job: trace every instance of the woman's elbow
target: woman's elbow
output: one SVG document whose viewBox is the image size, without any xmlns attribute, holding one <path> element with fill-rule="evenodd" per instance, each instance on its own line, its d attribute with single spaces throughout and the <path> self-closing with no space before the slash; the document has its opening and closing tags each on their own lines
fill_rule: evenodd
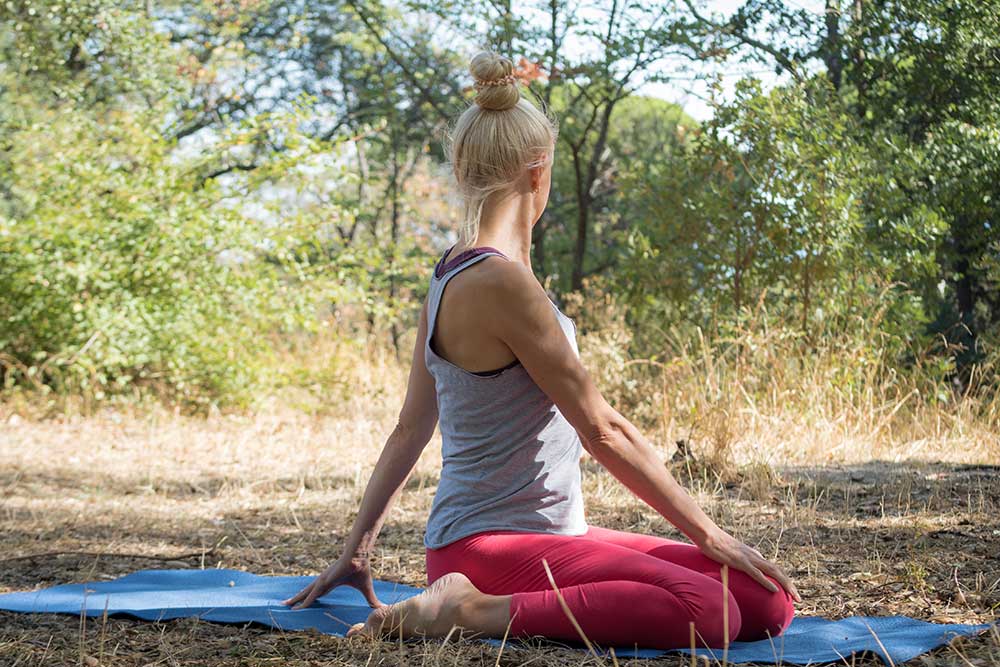
<svg viewBox="0 0 1000 667">
<path fill-rule="evenodd" d="M 400 416 L 397 421 L 394 432 L 398 438 L 409 441 L 421 441 L 425 444 L 432 437 L 437 424 L 438 416 L 435 410 L 432 414 L 430 412 L 413 417 Z"/>
<path fill-rule="evenodd" d="M 603 412 L 588 422 L 587 426 L 581 433 L 581 443 L 584 449 L 593 456 L 599 457 L 601 453 L 610 450 L 620 450 L 627 441 L 620 417 L 612 408 L 609 412 Z"/>
</svg>

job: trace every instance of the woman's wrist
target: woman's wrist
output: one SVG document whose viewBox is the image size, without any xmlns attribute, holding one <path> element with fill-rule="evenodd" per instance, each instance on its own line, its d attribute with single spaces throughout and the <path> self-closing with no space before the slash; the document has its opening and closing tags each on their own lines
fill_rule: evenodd
<svg viewBox="0 0 1000 667">
<path fill-rule="evenodd" d="M 728 534 L 713 523 L 709 526 L 698 529 L 693 535 L 689 535 L 695 545 L 701 549 L 710 549 L 720 543 Z"/>
<path fill-rule="evenodd" d="M 349 549 L 345 550 L 342 555 L 342 559 L 347 561 L 364 560 L 370 560 L 373 553 L 373 550 L 370 545 L 360 545 L 353 550 Z"/>
<path fill-rule="evenodd" d="M 362 559 L 367 560 L 373 555 L 374 551 L 376 535 L 374 530 L 364 530 L 359 537 L 349 536 L 346 542 L 343 557 L 348 560 Z"/>
</svg>

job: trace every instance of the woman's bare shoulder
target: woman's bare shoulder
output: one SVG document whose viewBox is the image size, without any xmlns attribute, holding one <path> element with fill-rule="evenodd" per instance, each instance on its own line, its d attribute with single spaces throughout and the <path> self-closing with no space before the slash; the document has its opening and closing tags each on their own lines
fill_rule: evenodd
<svg viewBox="0 0 1000 667">
<path fill-rule="evenodd" d="M 494 256 L 479 263 L 480 270 L 470 275 L 466 285 L 469 293 L 481 309 L 495 311 L 503 316 L 522 316 L 530 313 L 532 306 L 544 305 L 548 308 L 548 298 L 531 269 L 522 263 Z"/>
<path fill-rule="evenodd" d="M 531 269 L 520 262 L 507 261 L 502 258 L 492 258 L 482 264 L 490 263 L 468 285 L 467 298 L 477 319 L 488 331 L 502 340 L 511 328 L 523 331 L 533 331 L 538 335 L 563 336 L 562 331 L 554 312 L 551 301 Z"/>
</svg>

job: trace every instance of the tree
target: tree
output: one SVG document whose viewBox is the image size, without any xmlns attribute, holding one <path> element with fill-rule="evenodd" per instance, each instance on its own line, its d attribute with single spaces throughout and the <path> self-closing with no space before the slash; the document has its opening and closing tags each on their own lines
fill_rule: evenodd
<svg viewBox="0 0 1000 667">
<path fill-rule="evenodd" d="M 800 80 L 817 63 L 864 130 L 855 139 L 882 168 L 860 195 L 864 203 L 869 245 L 864 248 L 891 259 L 891 276 L 924 296 L 925 319 L 936 319 L 933 330 L 948 332 L 948 338 L 964 345 L 963 364 L 976 359 L 977 335 L 1000 324 L 1000 310 L 984 269 L 998 240 L 995 139 L 1000 117 L 996 100 L 1000 98 L 1000 4 L 994 0 L 977 3 L 918 1 L 827 0 L 822 14 L 814 14 L 778 0 L 751 0 L 730 17 L 716 20 L 687 0 L 692 29 L 714 38 L 725 56 L 740 55 L 766 60 Z M 927 240 L 933 240 L 938 270 L 928 272 Z M 943 294 L 936 287 L 942 279 L 948 287 Z"/>
<path fill-rule="evenodd" d="M 46 391 L 76 392 L 92 398 L 149 389 L 176 401 L 198 405 L 249 401 L 268 375 L 260 362 L 268 350 L 261 333 L 314 327 L 312 292 L 288 290 L 291 281 L 310 277 L 287 248 L 299 241 L 285 230 L 262 228 L 228 199 L 240 183 L 222 183 L 216 168 L 227 160 L 252 153 L 264 170 L 278 161 L 286 173 L 316 152 L 333 151 L 335 146 L 302 141 L 301 128 L 310 122 L 307 106 L 297 105 L 282 113 L 257 113 L 241 121 L 217 124 L 213 139 L 197 153 L 180 149 L 171 122 L 191 86 L 199 86 L 202 75 L 176 64 L 187 61 L 155 26 L 146 6 L 121 7 L 116 3 L 91 2 L 42 8 L 27 2 L 20 7 L 30 19 L 9 15 L 1 26 L 3 45 L 34 44 L 22 58 L 7 60 L 0 77 L 0 133 L 5 147 L 0 179 L 6 186 L 0 218 L 0 363 L 5 387 L 22 384 Z"/>
</svg>

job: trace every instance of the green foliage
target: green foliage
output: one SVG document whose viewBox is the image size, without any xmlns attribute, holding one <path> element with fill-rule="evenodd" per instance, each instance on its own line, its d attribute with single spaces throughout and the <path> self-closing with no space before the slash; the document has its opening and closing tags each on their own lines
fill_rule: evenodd
<svg viewBox="0 0 1000 667">
<path fill-rule="evenodd" d="M 7 137 L 12 147 L 10 170 L 3 175 L 17 201 L 13 215 L 0 219 L 0 289 L 6 295 L 0 307 L 0 340 L 7 384 L 26 381 L 61 391 L 86 392 L 97 398 L 131 389 L 133 385 L 151 386 L 185 401 L 242 400 L 259 382 L 253 360 L 263 352 L 258 333 L 274 325 L 271 311 L 284 311 L 283 288 L 277 269 L 257 260 L 259 233 L 238 216 L 215 205 L 220 193 L 214 182 L 199 186 L 189 164 L 173 162 L 168 144 L 136 115 L 113 110 L 96 117 L 68 109 L 50 111 Z"/>
<path fill-rule="evenodd" d="M 659 7 L 604 5 L 584 17 L 563 1 L 536 3 L 524 14 L 462 2 L 424 3 L 175 0 L 144 2 L 14 0 L 0 7 L 0 361 L 4 383 L 100 397 L 148 390 L 193 404 L 244 402 L 279 385 L 339 375 L 338 368 L 277 368 L 284 352 L 306 349 L 336 319 L 338 335 L 362 345 L 386 335 L 400 359 L 403 333 L 414 326 L 428 272 L 454 218 L 441 203 L 447 179 L 438 133 L 469 102 L 465 64 L 473 47 L 486 43 L 513 57 L 531 92 L 561 121 L 551 200 L 534 233 L 533 264 L 557 292 L 597 283 L 617 294 L 634 335 L 613 341 L 648 359 L 678 347 L 678 337 L 709 330 L 739 358 L 750 344 L 744 333 L 761 326 L 790 348 L 855 361 L 830 375 L 846 393 L 864 384 L 865 346 L 879 350 L 878 367 L 927 375 L 935 400 L 947 400 L 947 380 L 984 360 L 1000 329 L 1000 78 L 995 57 L 1000 41 L 998 2 L 832 2 L 822 15 L 776 0 L 747 2 L 728 19 L 704 16 L 688 1 Z M 769 89 L 749 78 L 701 126 L 675 105 L 634 94 L 637 84 L 664 77 L 663 59 L 676 52 L 704 62 L 729 59 L 743 49 L 791 76 Z"/>
<path fill-rule="evenodd" d="M 243 184 L 216 178 L 250 153 L 269 167 L 256 174 L 258 187 L 273 173 L 291 171 L 315 153 L 330 152 L 333 145 L 301 137 L 309 107 L 300 105 L 281 113 L 259 114 L 228 126 L 198 150 L 183 146 L 163 131 L 175 98 L 149 96 L 186 88 L 183 79 L 158 79 L 149 85 L 141 76 L 113 86 L 115 93 L 104 98 L 54 99 L 38 92 L 34 75 L 65 68 L 40 50 L 34 60 L 23 60 L 20 72 L 5 72 L 2 134 L 6 149 L 0 169 L 5 189 L 0 226 L 0 358 L 5 388 L 21 383 L 43 391 L 72 392 L 99 399 L 119 394 L 147 391 L 187 404 L 245 403 L 270 384 L 266 333 L 316 328 L 316 308 L 323 295 L 320 277 L 291 249 L 317 230 L 307 224 L 261 226 L 234 202 Z M 88 4 L 89 20 L 100 29 L 138 35 L 152 27 L 142 14 Z M 65 78 L 66 91 L 103 80 L 103 66 Z M 145 60 L 129 62 L 140 67 L 170 59 L 165 50 Z M 145 40 L 145 49 L 167 49 L 165 41 L 155 35 Z M 88 20 L 73 14 L 84 30 L 76 36 L 90 45 Z M 44 24 L 31 27 L 45 44 Z M 121 42 L 109 39 L 121 53 Z"/>
<path fill-rule="evenodd" d="M 884 336 L 878 349 L 893 351 L 900 363 L 931 343 L 930 337 L 919 335 L 930 316 L 915 282 L 935 274 L 937 245 L 947 228 L 937 211 L 908 204 L 901 216 L 898 182 L 916 167 L 913 156 L 899 155 L 895 170 L 885 168 L 885 147 L 875 144 L 822 76 L 801 86 L 778 87 L 765 94 L 753 80 L 742 82 L 732 103 L 717 109 L 712 121 L 672 141 L 668 151 L 651 151 L 622 174 L 615 207 L 628 208 L 630 226 L 620 234 L 625 258 L 611 279 L 614 291 L 626 296 L 631 323 L 646 333 L 635 352 L 649 356 L 667 344 L 664 322 L 721 331 L 736 331 L 765 312 L 773 326 L 787 326 L 809 346 L 831 337 L 857 339 L 851 332 L 871 327 Z"/>
</svg>

